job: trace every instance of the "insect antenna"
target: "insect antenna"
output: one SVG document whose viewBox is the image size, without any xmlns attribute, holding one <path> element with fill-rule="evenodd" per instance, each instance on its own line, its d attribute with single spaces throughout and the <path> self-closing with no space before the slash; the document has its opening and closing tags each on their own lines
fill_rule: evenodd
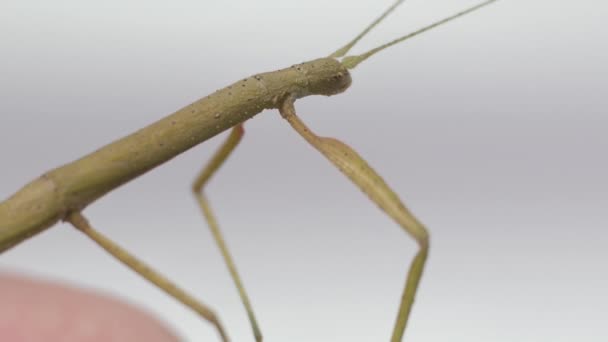
<svg viewBox="0 0 608 342">
<path fill-rule="evenodd" d="M 330 55 L 329 57 L 336 58 L 342 57 L 362 38 L 372 29 L 399 6 L 399 5 L 406 0 L 398 0 L 390 7 L 379 17 L 375 20 L 368 26 L 358 35 L 344 46 L 339 49 Z"/>
<path fill-rule="evenodd" d="M 351 69 L 355 68 L 360 63 L 376 53 L 396 44 L 411 38 L 431 29 L 435 28 L 455 19 L 463 16 L 477 10 L 499 0 L 488 0 L 466 9 L 460 12 L 431 24 L 394 40 L 385 44 L 372 49 L 362 54 L 354 56 L 347 56 L 343 58 L 341 62 L 346 68 Z M 371 25 L 359 36 L 345 47 L 349 48 L 359 39 L 397 6 L 402 1 L 398 1 L 378 19 Z M 343 48 L 334 53 L 340 52 Z M 332 55 L 332 57 L 340 57 L 336 56 Z"/>
</svg>

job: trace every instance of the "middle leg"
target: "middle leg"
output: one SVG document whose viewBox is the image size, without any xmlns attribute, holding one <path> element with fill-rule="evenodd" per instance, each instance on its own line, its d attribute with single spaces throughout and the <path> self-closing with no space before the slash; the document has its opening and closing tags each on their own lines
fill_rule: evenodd
<svg viewBox="0 0 608 342">
<path fill-rule="evenodd" d="M 203 192 L 203 188 L 240 142 L 244 134 L 243 124 L 239 124 L 233 128 L 227 139 L 200 173 L 193 184 L 192 189 L 215 240 L 220 250 L 239 293 L 241 300 L 245 307 L 255 336 L 256 342 L 261 342 L 263 339 L 251 304 L 246 292 L 242 281 L 237 271 L 235 264 L 214 216 L 208 201 Z"/>
</svg>

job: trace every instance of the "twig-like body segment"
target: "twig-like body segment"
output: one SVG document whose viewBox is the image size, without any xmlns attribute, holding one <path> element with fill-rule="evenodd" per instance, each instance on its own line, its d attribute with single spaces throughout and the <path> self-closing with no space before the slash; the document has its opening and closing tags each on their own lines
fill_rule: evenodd
<svg viewBox="0 0 608 342">
<path fill-rule="evenodd" d="M 321 58 L 276 71 L 263 73 L 246 78 L 213 93 L 138 131 L 112 143 L 80 159 L 50 171 L 28 184 L 11 197 L 0 204 L 0 253 L 51 226 L 66 216 L 69 212 L 81 210 L 92 202 L 110 191 L 195 146 L 267 109 L 276 108 L 287 94 L 299 98 L 310 95 L 334 95 L 346 90 L 351 82 L 350 73 L 334 58 Z"/>
</svg>

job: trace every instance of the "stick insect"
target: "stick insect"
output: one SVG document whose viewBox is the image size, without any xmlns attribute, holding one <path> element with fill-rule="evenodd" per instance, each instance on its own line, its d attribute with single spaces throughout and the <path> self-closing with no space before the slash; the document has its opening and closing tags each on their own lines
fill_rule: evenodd
<svg viewBox="0 0 608 342">
<path fill-rule="evenodd" d="M 219 247 L 247 313 L 256 341 L 263 341 L 262 334 L 248 296 L 203 190 L 210 179 L 240 142 L 244 133 L 243 122 L 266 109 L 276 109 L 297 133 L 329 160 L 417 242 L 419 249 L 410 266 L 390 341 L 397 342 L 402 340 L 429 250 L 429 235 L 425 227 L 406 207 L 386 183 L 358 153 L 337 139 L 318 136 L 302 122 L 296 112 L 294 104 L 297 99 L 312 95 L 336 95 L 348 89 L 351 83 L 350 70 L 378 52 L 497 1 L 486 1 L 359 55 L 346 56 L 349 50 L 373 28 L 404 1 L 398 0 L 350 42 L 328 56 L 276 71 L 257 74 L 239 81 L 213 93 L 142 129 L 77 160 L 45 173 L 25 186 L 5 201 L 0 203 L 0 251 L 1 253 L 61 221 L 68 222 L 134 271 L 197 313 L 215 327 L 222 341 L 229 341 L 226 331 L 215 312 L 93 228 L 82 212 L 86 207 L 105 194 L 200 143 L 224 131 L 232 129 L 227 139 L 196 178 L 192 186 L 192 191 Z"/>
</svg>

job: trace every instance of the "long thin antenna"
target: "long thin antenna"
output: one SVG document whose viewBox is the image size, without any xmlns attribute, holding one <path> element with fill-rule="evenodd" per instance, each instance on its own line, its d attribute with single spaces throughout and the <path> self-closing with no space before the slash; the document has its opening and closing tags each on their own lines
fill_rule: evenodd
<svg viewBox="0 0 608 342">
<path fill-rule="evenodd" d="M 329 57 L 336 58 L 344 56 L 354 45 L 372 29 L 394 10 L 397 7 L 405 0 L 397 0 L 392 6 L 387 9 L 384 13 L 368 26 L 357 36 L 347 44 L 330 55 Z"/>
<path fill-rule="evenodd" d="M 390 42 L 370 50 L 360 55 L 354 56 L 347 56 L 343 58 L 341 62 L 346 68 L 351 69 L 355 68 L 360 63 L 376 53 L 396 44 L 418 35 L 460 17 L 470 13 L 490 4 L 499 0 L 488 0 L 465 10 L 436 22 L 404 36 L 398 38 Z"/>
</svg>

